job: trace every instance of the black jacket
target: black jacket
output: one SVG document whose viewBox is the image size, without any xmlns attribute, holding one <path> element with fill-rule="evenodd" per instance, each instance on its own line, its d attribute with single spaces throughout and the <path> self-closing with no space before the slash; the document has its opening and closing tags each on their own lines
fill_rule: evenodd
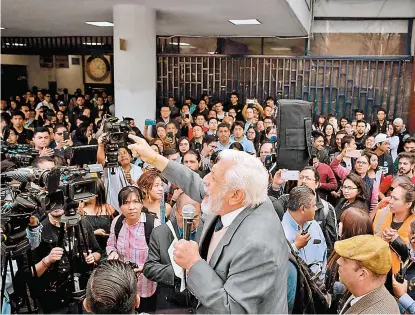
<svg viewBox="0 0 415 315">
<path fill-rule="evenodd" d="M 147 260 L 144 266 L 143 275 L 150 280 L 157 282 L 158 286 L 157 291 L 157 310 L 168 309 L 181 309 L 185 313 L 192 309 L 194 300 L 188 292 L 187 290 L 180 292 L 180 279 L 175 276 L 168 252 L 170 246 L 174 239 L 170 229 L 166 223 L 157 227 L 152 232 L 149 247 Z M 195 241 L 198 242 L 203 228 L 203 223 L 201 219 L 197 229 Z M 176 234 L 176 237 L 180 240 L 176 218 L 172 217 L 170 219 Z"/>
<path fill-rule="evenodd" d="M 369 212 L 368 204 L 364 201 L 357 199 L 350 204 L 346 204 L 347 200 L 344 198 L 342 198 L 339 202 L 335 208 L 336 218 L 338 222 L 340 222 L 340 218 L 342 213 L 349 208 L 353 207 L 356 208 L 364 210 L 367 212 Z"/>
<path fill-rule="evenodd" d="M 60 261 L 52 264 L 39 278 L 35 279 L 30 276 L 31 272 L 30 264 L 25 260 L 23 270 L 27 278 L 36 298 L 37 298 L 44 313 L 51 313 L 68 305 L 73 302 L 71 296 L 72 286 L 69 280 L 69 272 L 70 268 L 69 257 L 69 240 L 66 235 L 64 238 L 64 253 Z M 33 260 L 34 264 L 39 262 L 50 253 L 52 249 L 58 246 L 59 228 L 51 224 L 48 217 L 42 223 L 41 241 L 39 245 L 33 252 Z M 84 289 L 88 280 L 92 265 L 87 265 L 79 259 L 80 250 L 87 251 L 82 236 L 80 241 L 83 248 L 78 247 L 75 241 L 70 243 L 74 246 L 72 259 L 75 272 L 80 274 L 80 287 Z M 82 218 L 82 226 L 88 248 L 94 252 L 101 252 L 101 248 L 96 240 L 92 226 L 86 219 Z"/>
</svg>

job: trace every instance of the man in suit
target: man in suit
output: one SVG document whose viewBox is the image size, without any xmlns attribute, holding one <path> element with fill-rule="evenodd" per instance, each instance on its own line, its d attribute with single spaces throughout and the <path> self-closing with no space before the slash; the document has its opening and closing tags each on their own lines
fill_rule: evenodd
<svg viewBox="0 0 415 315">
<path fill-rule="evenodd" d="M 183 192 L 177 199 L 174 209 L 175 217 L 171 216 L 168 222 L 155 228 L 151 235 L 147 260 L 144 266 L 143 274 L 150 280 L 157 282 L 158 286 L 157 295 L 157 304 L 156 311 L 171 310 L 181 310 L 181 313 L 188 313 L 192 308 L 192 297 L 188 291 L 180 292 L 181 279 L 175 275 L 173 266 L 168 251 L 174 240 L 178 241 L 183 238 L 183 223 L 182 210 L 184 205 L 191 205 L 195 207 L 195 214 L 192 226 L 191 239 L 198 242 L 203 228 L 203 224 L 200 220 L 200 203 L 193 200 Z"/>
<path fill-rule="evenodd" d="M 246 153 L 233 150 L 225 150 L 219 154 L 219 162 L 213 166 L 212 171 L 202 180 L 197 173 L 184 166 L 169 160 L 153 151 L 145 140 L 129 135 L 136 143 L 128 146 L 146 162 L 155 166 L 169 182 L 180 188 L 194 200 L 202 203 L 202 211 L 211 213 L 205 222 L 199 245 L 193 241 L 181 240 L 175 244 L 174 258 L 177 264 L 187 270 L 187 288 L 199 301 L 197 313 L 287 313 L 287 278 L 288 248 L 281 223 L 267 195 L 268 173 L 258 159 Z"/>
<path fill-rule="evenodd" d="M 376 236 L 372 235 L 360 235 L 351 238 L 336 242 L 334 246 L 335 251 L 340 257 L 337 261 L 339 268 L 339 279 L 347 288 L 352 294 L 343 307 L 340 314 L 399 314 L 399 308 L 395 299 L 384 286 L 387 275 L 393 265 L 388 243 Z"/>
</svg>

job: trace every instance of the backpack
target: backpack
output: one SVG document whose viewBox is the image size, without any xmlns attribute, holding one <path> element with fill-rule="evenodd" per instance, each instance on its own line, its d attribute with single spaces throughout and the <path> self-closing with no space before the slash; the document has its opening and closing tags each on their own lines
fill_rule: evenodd
<svg viewBox="0 0 415 315">
<path fill-rule="evenodd" d="M 151 233 L 154 227 L 154 223 L 155 215 L 145 212 L 146 217 L 146 221 L 144 224 L 145 233 L 145 237 L 147 245 L 149 245 Z M 123 225 L 123 221 L 125 217 L 122 213 L 118 218 L 116 223 L 115 224 L 114 231 L 116 239 L 116 243 L 118 241 L 118 237 L 120 232 Z"/>
<path fill-rule="evenodd" d="M 321 200 L 321 201 L 323 205 L 324 221 L 324 226 L 325 224 L 330 210 L 329 205 L 329 204 L 326 200 L 322 199 Z M 337 219 L 335 214 L 334 215 L 335 225 L 337 228 Z"/>
<path fill-rule="evenodd" d="M 294 305 L 293 307 L 292 314 L 325 314 L 329 308 L 328 296 L 326 292 L 324 284 L 318 279 L 313 279 L 314 274 L 313 273 L 303 259 L 296 254 L 292 248 L 290 243 L 287 241 L 290 248 L 289 259 L 292 264 L 297 268 L 297 282 Z"/>
</svg>

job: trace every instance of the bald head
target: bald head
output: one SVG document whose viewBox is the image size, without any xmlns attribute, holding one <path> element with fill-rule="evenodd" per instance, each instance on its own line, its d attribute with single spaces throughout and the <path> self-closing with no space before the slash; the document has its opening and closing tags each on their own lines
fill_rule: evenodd
<svg viewBox="0 0 415 315">
<path fill-rule="evenodd" d="M 194 231 L 197 227 L 199 223 L 201 211 L 201 207 L 199 202 L 197 202 L 192 199 L 187 195 L 183 192 L 177 199 L 175 209 L 175 214 L 177 221 L 178 226 L 182 229 L 183 229 L 183 225 L 182 210 L 185 205 L 190 205 L 194 206 L 195 210 L 195 214 L 194 219 L 192 225 L 192 231 Z"/>
</svg>

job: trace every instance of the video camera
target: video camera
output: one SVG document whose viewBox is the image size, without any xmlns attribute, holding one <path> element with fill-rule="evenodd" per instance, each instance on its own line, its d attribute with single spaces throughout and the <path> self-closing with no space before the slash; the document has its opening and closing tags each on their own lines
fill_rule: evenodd
<svg viewBox="0 0 415 315">
<path fill-rule="evenodd" d="M 39 156 L 39 152 L 32 147 L 28 145 L 14 144 L 10 144 L 4 141 L 1 141 L 1 160 L 8 159 L 15 163 L 19 167 L 24 167 L 29 166 L 34 159 Z"/>
<path fill-rule="evenodd" d="M 129 142 L 128 134 L 132 130 L 127 121 L 119 121 L 118 117 L 111 116 L 107 114 L 103 118 L 103 131 L 107 134 L 103 137 L 103 141 L 107 162 L 106 167 L 110 168 L 113 175 L 115 173 L 114 169 L 118 166 L 118 150 L 123 147 L 126 147 Z"/>
<path fill-rule="evenodd" d="M 277 138 L 274 136 L 273 135 L 270 139 L 270 143 L 272 144 L 272 147 L 269 155 L 266 156 L 264 163 L 265 168 L 267 169 L 269 173 L 271 173 L 275 170 L 277 163 L 277 159 L 276 146 Z"/>
<path fill-rule="evenodd" d="M 51 211 L 58 209 L 65 209 L 65 215 L 70 216 L 76 214 L 76 210 L 79 201 L 86 200 L 95 196 L 97 192 L 96 178 L 82 178 L 88 173 L 103 172 L 102 166 L 98 164 L 81 169 L 74 167 L 59 167 L 48 170 L 44 170 L 36 168 L 22 168 L 1 174 L 1 180 L 4 186 L 2 194 L 1 225 L 4 235 L 2 239 L 6 241 L 6 246 L 19 240 L 28 225 L 30 216 L 34 215 L 41 218 Z M 16 180 L 20 182 L 19 186 L 7 184 L 13 180 Z M 28 187 L 29 182 L 35 184 Z M 5 193 L 5 190 L 9 190 L 9 194 Z"/>
</svg>

